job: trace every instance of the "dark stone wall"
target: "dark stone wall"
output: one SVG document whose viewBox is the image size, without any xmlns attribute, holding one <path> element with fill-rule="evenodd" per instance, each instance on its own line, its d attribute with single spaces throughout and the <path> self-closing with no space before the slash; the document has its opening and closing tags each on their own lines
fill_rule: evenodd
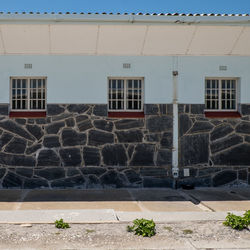
<svg viewBox="0 0 250 250">
<path fill-rule="evenodd" d="M 0 105 L 0 188 L 92 188 L 115 187 L 172 187 L 173 181 L 170 176 L 171 171 L 172 125 L 172 105 L 164 104 L 157 105 L 149 104 L 145 105 L 145 119 L 122 119 L 108 118 L 107 105 L 100 105 L 74 104 L 64 105 L 48 104 L 47 109 L 47 117 L 34 119 L 22 118 L 10 119 L 8 115 L 8 105 Z"/>
<path fill-rule="evenodd" d="M 10 119 L 8 115 L 8 105 L 0 105 L 0 188 L 103 188 L 110 187 L 114 188 L 131 187 L 172 187 L 176 184 L 171 175 L 172 147 L 173 109 L 172 104 L 146 104 L 144 108 L 145 118 L 108 118 L 107 105 L 70 104 L 66 105 L 49 104 L 47 108 L 47 117 L 34 119 L 26 118 Z M 242 118 L 224 119 L 209 119 L 204 116 L 204 105 L 194 104 L 179 104 L 179 152 L 180 174 L 177 183 L 177 187 L 188 184 L 200 186 L 250 185 L 250 105 L 241 105 Z M 183 172 L 184 168 L 189 168 L 190 176 L 184 177 Z"/>
<path fill-rule="evenodd" d="M 182 177 L 182 172 L 180 173 L 181 177 L 179 184 L 192 183 L 199 186 L 242 185 L 250 184 L 250 105 L 241 105 L 241 111 L 242 117 L 238 118 L 209 119 L 204 116 L 204 104 L 179 104 L 179 131 L 180 135 L 179 144 L 180 148 L 179 155 L 180 164 L 181 168 L 190 168 L 190 177 L 186 178 Z"/>
</svg>

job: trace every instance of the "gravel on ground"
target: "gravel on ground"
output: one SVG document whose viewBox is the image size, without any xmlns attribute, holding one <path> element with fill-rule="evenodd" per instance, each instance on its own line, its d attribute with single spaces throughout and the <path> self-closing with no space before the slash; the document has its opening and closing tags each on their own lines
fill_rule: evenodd
<svg viewBox="0 0 250 250">
<path fill-rule="evenodd" d="M 186 246 L 187 242 L 194 242 L 198 241 L 211 242 L 211 241 L 236 243 L 242 240 L 249 243 L 250 250 L 250 231 L 246 229 L 242 231 L 237 231 L 223 225 L 221 221 L 195 221 L 197 222 L 156 223 L 156 235 L 150 238 L 145 238 L 141 236 L 137 236 L 127 231 L 127 223 L 99 224 L 71 224 L 69 229 L 58 229 L 52 224 L 35 224 L 29 225 L 7 224 L 0 224 L 0 249 L 76 249 L 173 249 L 178 246 Z"/>
</svg>

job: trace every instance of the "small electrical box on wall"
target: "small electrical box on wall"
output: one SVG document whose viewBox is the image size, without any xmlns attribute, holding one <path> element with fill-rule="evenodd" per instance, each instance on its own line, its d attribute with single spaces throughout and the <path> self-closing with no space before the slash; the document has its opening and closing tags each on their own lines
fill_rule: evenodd
<svg viewBox="0 0 250 250">
<path fill-rule="evenodd" d="M 188 168 L 184 168 L 186 169 L 183 169 L 183 173 L 184 177 L 186 177 L 190 176 L 190 172 Z"/>
</svg>

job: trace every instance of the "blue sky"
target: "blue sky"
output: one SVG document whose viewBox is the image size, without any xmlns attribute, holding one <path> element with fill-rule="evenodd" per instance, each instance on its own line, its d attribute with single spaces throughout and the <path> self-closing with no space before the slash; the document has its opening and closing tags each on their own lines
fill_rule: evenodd
<svg viewBox="0 0 250 250">
<path fill-rule="evenodd" d="M 10 11 L 12 12 L 17 11 L 19 12 L 24 11 L 30 11 L 65 12 L 69 11 L 72 12 L 140 12 L 167 12 L 174 13 L 172 12 L 185 13 L 250 13 L 250 0 L 0 0 L 0 10 L 5 12 Z"/>
</svg>

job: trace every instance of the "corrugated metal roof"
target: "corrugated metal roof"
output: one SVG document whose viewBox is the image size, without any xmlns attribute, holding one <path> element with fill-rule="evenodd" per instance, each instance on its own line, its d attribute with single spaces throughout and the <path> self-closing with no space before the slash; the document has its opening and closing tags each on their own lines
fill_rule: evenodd
<svg viewBox="0 0 250 250">
<path fill-rule="evenodd" d="M 147 16 L 237 16 L 249 16 L 249 14 L 230 14 L 222 13 L 224 14 L 216 13 L 141 13 L 143 12 L 135 13 L 123 13 L 101 12 L 103 13 L 95 12 L 96 13 L 86 12 L 87 13 L 82 12 L 76 13 L 78 12 L 64 12 L 66 13 L 60 12 L 0 12 L 0 14 L 21 15 L 48 15 L 46 14 L 53 15 L 133 15 L 140 16 L 138 15 Z"/>
</svg>

